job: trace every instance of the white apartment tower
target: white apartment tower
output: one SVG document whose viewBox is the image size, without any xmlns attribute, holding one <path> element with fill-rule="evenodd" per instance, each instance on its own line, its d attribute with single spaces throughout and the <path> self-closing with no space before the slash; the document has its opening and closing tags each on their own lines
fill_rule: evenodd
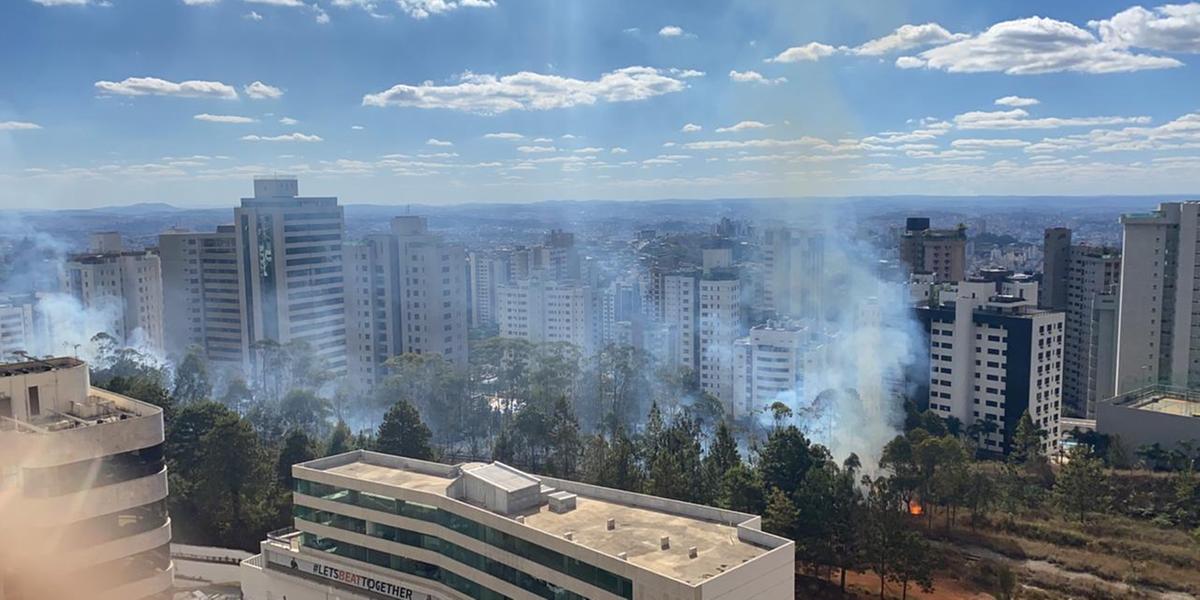
<svg viewBox="0 0 1200 600">
<path fill-rule="evenodd" d="M 810 332 L 801 323 L 786 321 L 771 321 L 751 328 L 748 336 L 735 341 L 734 358 L 735 369 L 732 405 L 734 416 L 742 417 L 766 410 L 778 400 L 794 406 L 796 400 L 804 396 L 804 373 L 819 367 L 820 347 L 812 343 Z"/>
<path fill-rule="evenodd" d="M 943 418 L 956 417 L 965 428 L 980 422 L 993 424 L 994 433 L 979 436 L 980 449 L 993 452 L 1007 452 L 1018 421 L 1027 410 L 1035 424 L 1046 433 L 1044 451 L 1048 454 L 1057 451 L 1061 430 L 1064 313 L 1037 309 L 1037 282 L 1019 277 L 974 278 L 959 282 L 954 291 L 942 293 L 942 304 L 917 308 L 917 314 L 929 336 L 930 367 L 928 383 L 928 408 Z"/>
<path fill-rule="evenodd" d="M 244 313 L 239 287 L 236 234 L 234 225 L 223 225 L 214 232 L 193 232 L 172 229 L 159 235 L 159 252 L 163 275 L 164 317 L 164 343 L 168 356 L 179 358 L 192 346 L 201 348 L 209 360 L 241 368 L 246 363 L 242 345 L 245 330 L 242 318 Z"/>
<path fill-rule="evenodd" d="M 592 287 L 533 278 L 497 286 L 499 336 L 508 338 L 523 339 L 536 344 L 564 342 L 574 345 L 585 357 L 594 355 L 599 348 L 599 332 L 596 302 Z"/>
<path fill-rule="evenodd" d="M 158 255 L 148 250 L 124 250 L 120 235 L 114 232 L 92 234 L 87 253 L 70 256 L 65 265 L 62 289 L 81 303 L 84 308 L 93 309 L 109 317 L 107 332 L 123 344 L 142 344 L 160 351 L 163 347 L 163 306 L 161 266 Z"/>
<path fill-rule="evenodd" d="M 251 362 L 256 361 L 256 349 L 260 343 L 287 344 L 294 341 L 306 342 L 318 359 L 335 372 L 344 372 L 347 364 L 343 269 L 343 210 L 334 197 L 299 197 L 296 178 L 255 178 L 254 197 L 242 199 L 235 213 L 239 286 L 245 331 L 241 349 Z"/>
<path fill-rule="evenodd" d="M 733 350 L 735 341 L 742 335 L 740 320 L 741 292 L 740 283 L 735 273 L 714 271 L 706 274 L 699 284 L 699 381 L 701 390 L 709 393 L 721 400 L 728 414 L 735 414 L 733 393 L 734 361 Z"/>
<path fill-rule="evenodd" d="M 20 600 L 82 598 L 98 600 L 134 600 L 170 597 L 174 570 L 170 554 L 171 523 L 167 513 L 167 473 L 163 457 L 164 427 L 160 408 L 90 386 L 87 364 L 72 358 L 57 358 L 0 365 L 0 507 L 0 528 L 5 542 L 0 546 L 0 600 Z"/>
<path fill-rule="evenodd" d="M 1200 285 L 1200 201 L 1163 203 L 1153 212 L 1122 215 L 1121 222 L 1124 227 L 1117 338 L 1116 393 L 1121 394 L 1153 384 L 1192 388 L 1200 385 L 1200 345 L 1191 342 L 1200 336 L 1200 294 L 1196 293 Z"/>
<path fill-rule="evenodd" d="M 466 255 L 462 247 L 444 242 L 441 237 L 428 232 L 425 217 L 403 216 L 392 219 L 390 233 L 369 235 L 364 241 L 345 246 L 347 342 L 350 372 L 367 384 L 376 383 L 384 375 L 384 364 L 389 358 L 407 353 L 440 355 L 452 365 L 465 369 L 467 361 L 468 309 Z"/>
<path fill-rule="evenodd" d="M 19 298 L 10 298 L 0 299 L 0 361 L 10 361 L 17 357 L 16 352 L 22 351 L 34 354 L 38 352 L 33 346 L 35 342 L 34 329 L 34 311 L 32 303 L 23 301 Z"/>
<path fill-rule="evenodd" d="M 1116 311 L 1121 271 L 1121 255 L 1118 249 L 1073 244 L 1069 249 L 1066 289 L 1064 363 L 1064 400 L 1076 413 L 1087 418 L 1095 418 L 1095 403 L 1114 396 L 1116 356 Z"/>
</svg>

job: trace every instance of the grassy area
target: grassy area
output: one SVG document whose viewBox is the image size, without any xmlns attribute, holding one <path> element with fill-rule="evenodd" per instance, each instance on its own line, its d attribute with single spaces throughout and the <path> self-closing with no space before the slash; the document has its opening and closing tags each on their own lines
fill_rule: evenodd
<svg viewBox="0 0 1200 600">
<path fill-rule="evenodd" d="M 1066 521 L 1054 515 L 1016 517 L 1004 516 L 982 519 L 977 531 L 961 528 L 948 533 L 935 530 L 933 535 L 959 546 L 979 546 L 1013 559 L 1044 561 L 1070 571 L 1092 574 L 1105 581 L 1162 590 L 1181 591 L 1200 596 L 1200 547 L 1187 533 L 1120 516 L 1101 516 L 1088 523 Z M 1039 572 L 1031 583 L 1063 592 L 1085 593 L 1084 597 L 1132 597 L 1134 590 L 1105 591 L 1103 584 Z"/>
</svg>

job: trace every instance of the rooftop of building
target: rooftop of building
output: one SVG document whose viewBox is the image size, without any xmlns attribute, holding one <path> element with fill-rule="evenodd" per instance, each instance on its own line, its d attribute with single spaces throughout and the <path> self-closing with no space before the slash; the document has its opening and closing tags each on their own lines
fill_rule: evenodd
<svg viewBox="0 0 1200 600">
<path fill-rule="evenodd" d="M 444 496 L 511 519 L 523 525 L 560 538 L 570 537 L 570 542 L 628 562 L 639 567 L 695 586 L 732 568 L 756 558 L 791 542 L 756 530 L 757 516 L 579 483 L 531 475 L 501 463 L 467 463 L 451 466 L 359 451 L 297 465 L 294 475 L 303 479 L 306 468 L 403 489 Z M 513 492 L 535 486 L 540 499 L 536 504 L 505 513 L 466 498 L 458 481 L 468 475 Z M 548 498 L 551 493 L 574 495 L 574 509 L 552 511 Z M 670 537 L 669 549 L 663 550 L 660 545 L 662 537 Z M 696 558 L 688 556 L 691 547 L 696 547 Z M 614 519 L 614 529 L 608 529 L 608 519 Z"/>
<path fill-rule="evenodd" d="M 83 365 L 85 363 L 77 358 L 67 357 L 55 357 L 57 358 L 37 359 L 29 360 L 24 362 L 12 363 L 0 365 L 0 377 L 6 377 L 18 375 L 26 375 L 34 373 L 42 373 L 60 369 L 71 368 Z"/>
<path fill-rule="evenodd" d="M 1187 388 L 1161 385 L 1152 385 L 1116 396 L 1105 401 L 1111 404 L 1124 407 L 1184 417 L 1200 417 L 1200 390 L 1192 390 Z"/>
</svg>

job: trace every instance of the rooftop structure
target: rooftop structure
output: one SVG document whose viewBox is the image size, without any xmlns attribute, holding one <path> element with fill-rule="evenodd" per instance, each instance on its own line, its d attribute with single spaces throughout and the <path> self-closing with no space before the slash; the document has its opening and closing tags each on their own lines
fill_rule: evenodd
<svg viewBox="0 0 1200 600">
<path fill-rule="evenodd" d="M 1096 410 L 1096 430 L 1100 433 L 1118 437 L 1127 450 L 1135 450 L 1144 445 L 1157 444 L 1168 452 L 1183 442 L 1200 443 L 1200 391 L 1163 385 L 1151 385 L 1116 396 L 1099 403 Z"/>
<path fill-rule="evenodd" d="M 303 600 L 307 596 L 295 587 L 273 588 L 293 582 L 285 574 L 293 565 L 323 562 L 409 590 L 430 590 L 434 597 L 467 598 L 590 598 L 596 600 L 667 598 L 724 599 L 791 598 L 793 593 L 793 542 L 761 532 L 757 516 L 529 474 L 499 462 L 444 465 L 364 451 L 357 451 L 293 466 L 298 534 L 264 542 L 262 556 L 244 563 L 243 591 L 248 600 L 265 599 L 267 590 Z M 409 571 L 407 559 L 441 569 L 439 581 Z M 365 560 L 356 557 L 358 546 L 392 555 L 387 562 L 368 551 Z M 437 540 L 413 546 L 407 529 Z M 431 547 L 443 548 L 440 554 L 420 550 Z M 456 587 L 459 578 L 470 583 Z M 544 595 L 546 589 L 563 595 Z"/>
</svg>

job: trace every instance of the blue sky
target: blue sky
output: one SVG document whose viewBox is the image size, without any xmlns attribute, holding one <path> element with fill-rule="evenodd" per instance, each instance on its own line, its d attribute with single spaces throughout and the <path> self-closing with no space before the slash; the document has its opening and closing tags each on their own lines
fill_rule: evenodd
<svg viewBox="0 0 1200 600">
<path fill-rule="evenodd" d="M 602 0 L 5 0 L 0 12 L 0 207 L 75 207 L 161 201 L 183 206 L 226 206 L 247 193 L 252 175 L 276 172 L 300 175 L 303 193 L 338 195 L 344 202 L 403 203 L 886 194 L 1035 194 L 1190 193 L 1200 177 L 1200 4 L 1138 6 L 1127 2 L 995 2 L 864 0 L 817 1 Z"/>
</svg>

